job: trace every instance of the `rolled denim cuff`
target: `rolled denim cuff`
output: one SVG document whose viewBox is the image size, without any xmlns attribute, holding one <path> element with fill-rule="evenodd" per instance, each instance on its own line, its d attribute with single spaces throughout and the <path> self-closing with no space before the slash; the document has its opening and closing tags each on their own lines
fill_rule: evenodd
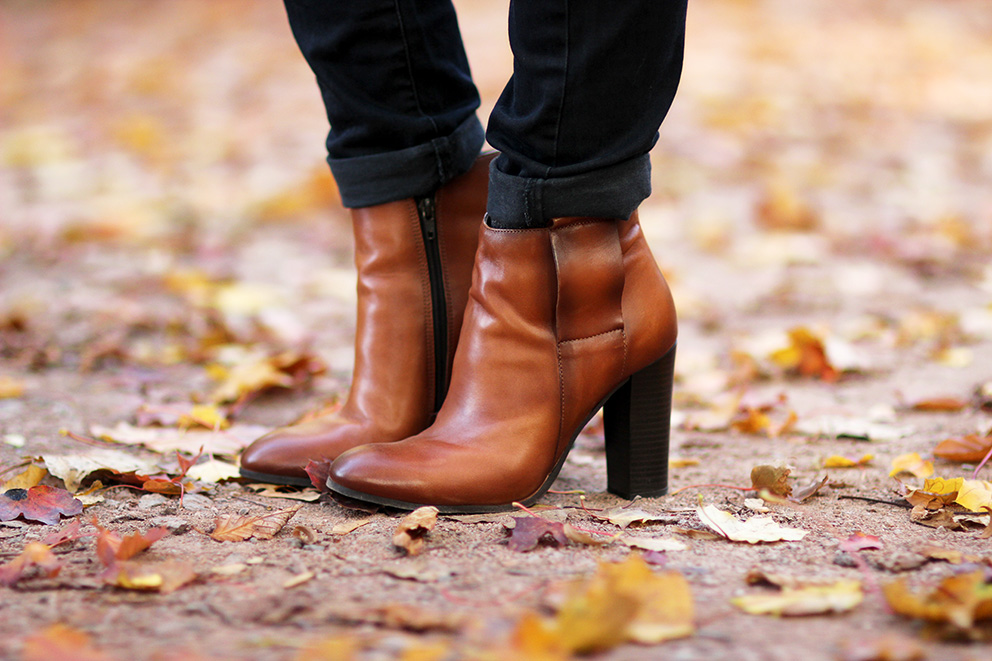
<svg viewBox="0 0 992 661">
<path fill-rule="evenodd" d="M 409 198 L 429 195 L 452 179 L 468 171 L 478 157 L 485 139 L 484 130 L 474 113 L 450 135 L 421 145 L 392 152 L 341 159 L 327 158 L 341 196 L 343 205 L 348 208 L 366 207 Z"/>
<path fill-rule="evenodd" d="M 527 178 L 508 175 L 499 170 L 495 161 L 491 164 L 487 211 L 494 227 L 541 227 L 549 225 L 554 218 L 580 216 L 627 219 L 651 193 L 651 170 L 649 154 L 645 154 L 613 166 L 582 174 L 550 179 Z"/>
</svg>

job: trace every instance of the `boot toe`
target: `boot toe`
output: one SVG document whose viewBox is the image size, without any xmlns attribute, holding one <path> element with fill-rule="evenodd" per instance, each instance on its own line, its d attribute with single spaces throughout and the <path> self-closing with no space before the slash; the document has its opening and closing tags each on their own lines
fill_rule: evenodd
<svg viewBox="0 0 992 661">
<path fill-rule="evenodd" d="M 242 475 L 256 479 L 266 479 L 270 481 L 283 482 L 291 479 L 293 483 L 302 480 L 309 484 L 309 479 L 304 469 L 310 459 L 298 455 L 289 439 L 278 429 L 253 442 L 241 455 L 240 464 Z"/>
</svg>

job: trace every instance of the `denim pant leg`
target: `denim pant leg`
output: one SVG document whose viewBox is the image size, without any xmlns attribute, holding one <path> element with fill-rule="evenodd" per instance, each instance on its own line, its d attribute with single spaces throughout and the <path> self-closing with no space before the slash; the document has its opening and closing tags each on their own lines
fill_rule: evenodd
<svg viewBox="0 0 992 661">
<path fill-rule="evenodd" d="M 346 207 L 363 207 L 431 193 L 447 181 L 469 170 L 484 142 L 484 132 L 475 114 L 480 100 L 471 76 L 451 0 L 284 0 L 291 27 L 302 52 L 316 75 L 331 127 L 327 140 L 328 161 Z"/>
<path fill-rule="evenodd" d="M 627 218 L 650 193 L 650 165 L 648 153 L 657 140 L 657 132 L 673 100 L 681 74 L 684 45 L 686 0 L 512 0 L 510 8 L 510 40 L 514 55 L 514 71 L 489 120 L 487 135 L 489 143 L 502 152 L 491 168 L 488 212 L 493 226 L 544 226 L 555 217 L 584 216 Z"/>
</svg>

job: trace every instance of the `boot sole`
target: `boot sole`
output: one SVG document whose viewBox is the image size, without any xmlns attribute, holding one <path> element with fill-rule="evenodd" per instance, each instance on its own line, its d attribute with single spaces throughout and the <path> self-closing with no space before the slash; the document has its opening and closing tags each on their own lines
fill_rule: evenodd
<svg viewBox="0 0 992 661">
<path fill-rule="evenodd" d="M 244 469 L 240 469 L 240 475 L 245 478 L 261 482 L 279 485 L 313 487 L 312 481 L 308 478 L 304 478 L 257 472 Z"/>
<path fill-rule="evenodd" d="M 540 488 L 532 495 L 517 503 L 529 507 L 546 494 L 556 479 L 579 434 L 598 411 L 603 408 L 607 459 L 608 491 L 626 499 L 637 497 L 658 497 L 668 494 L 667 480 L 672 388 L 676 345 L 673 345 L 660 359 L 629 377 L 600 401 L 573 434 L 568 446 Z M 328 477 L 326 484 L 331 491 L 356 500 L 402 510 L 413 510 L 426 505 L 367 494 L 339 485 Z M 516 510 L 515 503 L 495 505 L 435 505 L 441 514 L 496 513 Z M 653 404 L 661 404 L 656 410 L 650 410 Z"/>
</svg>

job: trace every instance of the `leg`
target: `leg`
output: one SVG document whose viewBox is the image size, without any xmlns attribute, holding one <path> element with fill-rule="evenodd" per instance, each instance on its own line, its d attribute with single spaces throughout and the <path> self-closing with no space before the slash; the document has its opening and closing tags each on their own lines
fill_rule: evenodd
<svg viewBox="0 0 992 661">
<path fill-rule="evenodd" d="M 450 0 L 286 0 L 285 4 L 294 36 L 317 78 L 331 127 L 327 140 L 328 159 L 346 207 L 363 207 L 429 194 L 448 181 L 469 170 L 483 145 L 483 132 L 475 113 L 479 103 Z"/>
<path fill-rule="evenodd" d="M 514 73 L 491 114 L 487 135 L 489 143 L 502 152 L 492 171 L 488 212 L 495 226 L 546 226 L 553 218 L 574 215 L 627 218 L 650 193 L 650 164 L 647 154 L 657 140 L 657 132 L 673 100 L 682 70 L 686 0 L 630 0 L 618 3 L 595 0 L 513 0 L 510 15 L 510 39 L 514 54 Z"/>
<path fill-rule="evenodd" d="M 605 404 L 609 490 L 624 495 L 662 496 L 667 489 L 667 450 L 672 372 L 677 325 L 672 297 L 640 229 L 635 208 L 651 192 L 648 154 L 674 95 L 681 67 L 685 3 L 671 0 L 647 0 L 609 3 L 604 0 L 514 0 L 511 10 L 511 38 L 516 70 L 490 120 L 489 141 L 505 151 L 490 168 L 489 220 L 480 237 L 471 292 L 454 361 L 450 391 L 432 427 L 398 443 L 360 447 L 342 454 L 331 466 L 327 485 L 339 494 L 397 507 L 437 504 L 444 511 L 490 511 L 533 502 L 549 489 L 583 425 Z"/>
</svg>

